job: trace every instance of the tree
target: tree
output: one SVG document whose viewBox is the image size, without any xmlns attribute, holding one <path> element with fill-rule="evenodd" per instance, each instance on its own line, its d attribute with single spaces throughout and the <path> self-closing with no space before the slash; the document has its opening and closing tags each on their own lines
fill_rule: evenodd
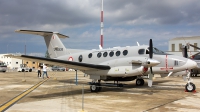
<svg viewBox="0 0 200 112">
<path fill-rule="evenodd" d="M 47 58 L 50 58 L 50 56 L 48 52 L 48 49 L 45 54 L 46 59 Z"/>
</svg>

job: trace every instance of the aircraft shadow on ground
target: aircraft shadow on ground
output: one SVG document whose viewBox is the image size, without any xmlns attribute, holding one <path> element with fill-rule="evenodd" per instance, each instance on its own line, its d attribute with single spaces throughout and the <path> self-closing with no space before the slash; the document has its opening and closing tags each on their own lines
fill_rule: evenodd
<svg viewBox="0 0 200 112">
<path fill-rule="evenodd" d="M 62 89 L 53 93 L 49 93 L 40 95 L 35 95 L 30 97 L 33 98 L 48 98 L 68 96 L 81 95 L 82 95 L 82 87 L 79 86 L 85 85 L 84 86 L 84 94 L 100 94 L 106 92 L 121 92 L 135 94 L 133 93 L 144 94 L 151 95 L 159 92 L 159 90 L 176 91 L 180 91 L 185 89 L 186 88 L 181 85 L 179 84 L 180 85 L 174 84 L 175 85 L 169 84 L 162 84 L 160 83 L 170 82 L 171 80 L 154 81 L 152 87 L 148 87 L 147 83 L 144 84 L 144 86 L 136 86 L 135 83 L 129 84 L 125 84 L 124 87 L 105 87 L 103 86 L 101 91 L 99 92 L 90 92 L 89 85 L 86 84 L 88 83 L 82 82 L 78 82 L 78 84 L 79 88 L 76 88 L 75 81 L 73 80 L 61 80 L 58 82 L 63 82 L 64 85 L 62 86 L 55 86 L 54 89 L 57 88 L 62 88 Z M 51 91 L 50 89 L 49 91 Z M 162 85 L 159 85 L 160 84 Z"/>
</svg>

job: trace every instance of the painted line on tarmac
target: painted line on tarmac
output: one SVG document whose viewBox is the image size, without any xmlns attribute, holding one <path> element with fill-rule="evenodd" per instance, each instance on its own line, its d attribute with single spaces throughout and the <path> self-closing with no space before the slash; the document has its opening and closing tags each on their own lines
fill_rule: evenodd
<svg viewBox="0 0 200 112">
<path fill-rule="evenodd" d="M 24 97 L 30 93 L 38 87 L 49 79 L 50 78 L 47 78 L 43 80 L 33 86 L 25 91 L 16 96 L 10 100 L 0 106 L 0 112 L 7 110 L 9 108 Z"/>
<path fill-rule="evenodd" d="M 191 94 L 190 94 L 186 96 L 184 96 L 180 98 L 173 100 L 168 102 L 154 107 L 146 110 L 142 112 L 147 112 L 152 110 L 166 105 L 174 102 L 185 98 L 190 96 L 194 96 L 194 93 L 193 93 Z"/>
</svg>

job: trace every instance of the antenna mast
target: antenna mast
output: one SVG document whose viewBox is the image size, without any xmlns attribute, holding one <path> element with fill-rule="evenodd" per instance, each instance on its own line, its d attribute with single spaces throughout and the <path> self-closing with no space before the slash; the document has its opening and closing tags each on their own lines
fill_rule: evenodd
<svg viewBox="0 0 200 112">
<path fill-rule="evenodd" d="M 103 0 L 101 0 L 101 7 L 102 5 L 101 10 L 101 38 L 100 36 L 101 44 L 100 42 L 102 48 L 103 46 Z"/>
</svg>

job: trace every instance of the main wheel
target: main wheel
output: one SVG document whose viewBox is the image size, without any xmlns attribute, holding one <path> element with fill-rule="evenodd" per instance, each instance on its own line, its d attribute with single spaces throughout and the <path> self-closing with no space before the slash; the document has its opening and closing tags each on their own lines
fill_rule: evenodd
<svg viewBox="0 0 200 112">
<path fill-rule="evenodd" d="M 101 91 L 102 87 L 98 87 L 101 86 L 99 83 L 95 83 L 91 85 L 90 88 L 91 92 L 97 92 Z"/>
<path fill-rule="evenodd" d="M 136 85 L 139 86 L 143 86 L 144 84 L 144 80 L 142 79 L 137 79 L 136 81 Z"/>
<path fill-rule="evenodd" d="M 96 84 L 92 84 L 90 87 L 91 92 L 97 92 L 99 89 Z"/>
<path fill-rule="evenodd" d="M 195 84 L 191 83 L 189 84 L 188 82 L 185 87 L 185 88 L 187 92 L 191 92 L 195 91 L 196 87 Z"/>
</svg>

